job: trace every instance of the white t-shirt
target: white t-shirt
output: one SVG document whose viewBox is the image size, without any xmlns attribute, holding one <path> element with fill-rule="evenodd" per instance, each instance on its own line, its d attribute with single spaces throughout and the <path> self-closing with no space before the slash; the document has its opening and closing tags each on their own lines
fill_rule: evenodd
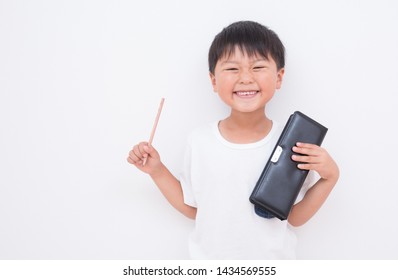
<svg viewBox="0 0 398 280">
<path fill-rule="evenodd" d="M 274 122 L 271 130 L 267 136 L 258 142 L 247 144 L 237 144 L 229 142 L 223 138 L 218 129 L 218 121 L 195 130 L 190 135 L 184 161 L 184 165 L 180 180 L 183 189 L 184 201 L 187 205 L 197 207 L 197 211 L 195 227 L 189 238 L 189 251 L 192 259 L 295 259 L 296 236 L 287 221 L 281 221 L 277 218 L 267 219 L 258 216 L 254 211 L 254 206 L 248 199 L 282 131 L 283 127 Z M 302 199 L 312 177 L 309 175 L 296 202 Z"/>
</svg>

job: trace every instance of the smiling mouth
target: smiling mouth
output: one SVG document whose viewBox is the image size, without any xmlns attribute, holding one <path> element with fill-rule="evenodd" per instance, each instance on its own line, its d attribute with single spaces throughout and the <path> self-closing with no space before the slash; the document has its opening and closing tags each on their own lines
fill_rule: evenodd
<svg viewBox="0 0 398 280">
<path fill-rule="evenodd" d="M 238 97 L 249 98 L 255 96 L 259 91 L 234 91 L 234 95 L 235 93 Z"/>
</svg>

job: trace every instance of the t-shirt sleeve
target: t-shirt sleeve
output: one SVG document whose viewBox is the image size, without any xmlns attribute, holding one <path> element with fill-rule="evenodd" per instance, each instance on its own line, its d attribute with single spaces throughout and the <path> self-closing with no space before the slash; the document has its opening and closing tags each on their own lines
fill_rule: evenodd
<svg viewBox="0 0 398 280">
<path fill-rule="evenodd" d="M 186 148 L 184 156 L 183 165 L 181 169 L 180 175 L 179 178 L 181 185 L 183 193 L 184 203 L 188 205 L 193 207 L 197 207 L 196 200 L 195 198 L 191 181 L 191 173 L 192 151 L 192 147 L 190 139 L 189 138 Z"/>
<path fill-rule="evenodd" d="M 306 179 L 304 182 L 304 183 L 295 202 L 295 204 L 296 204 L 301 201 L 304 197 L 306 192 L 314 185 L 319 178 L 319 175 L 314 171 L 310 170 Z"/>
</svg>

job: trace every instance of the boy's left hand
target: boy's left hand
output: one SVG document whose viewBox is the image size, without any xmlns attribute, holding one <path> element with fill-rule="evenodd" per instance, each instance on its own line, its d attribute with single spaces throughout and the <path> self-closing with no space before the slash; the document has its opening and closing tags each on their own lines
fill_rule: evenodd
<svg viewBox="0 0 398 280">
<path fill-rule="evenodd" d="M 299 169 L 308 170 L 313 170 L 317 172 L 323 179 L 337 181 L 339 176 L 339 170 L 337 165 L 333 159 L 328 153 L 325 149 L 315 144 L 303 143 L 298 142 L 292 149 L 296 153 L 302 154 L 300 155 L 293 155 L 292 158 L 294 161 L 299 162 L 298 167 Z"/>
</svg>

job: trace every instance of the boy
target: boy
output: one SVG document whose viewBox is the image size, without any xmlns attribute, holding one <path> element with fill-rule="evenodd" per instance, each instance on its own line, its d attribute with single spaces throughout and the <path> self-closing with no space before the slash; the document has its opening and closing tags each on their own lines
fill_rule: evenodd
<svg viewBox="0 0 398 280">
<path fill-rule="evenodd" d="M 179 211 L 197 222 L 189 241 L 190 256 L 195 259 L 295 259 L 295 237 L 291 226 L 301 226 L 310 219 L 322 205 L 338 180 L 339 172 L 337 165 L 324 148 L 312 144 L 298 143 L 292 150 L 302 155 L 293 155 L 292 160 L 299 162 L 298 169 L 312 170 L 319 174 L 320 178 L 306 193 L 308 187 L 304 187 L 286 222 L 275 218 L 265 218 L 258 215 L 249 201 L 249 197 L 284 127 L 266 117 L 265 106 L 281 86 L 284 73 L 284 46 L 275 33 L 264 26 L 252 21 L 243 21 L 234 23 L 223 29 L 215 38 L 209 50 L 209 64 L 210 78 L 214 91 L 231 109 L 230 115 L 225 119 L 195 130 L 190 136 L 185 157 L 184 168 L 179 180 L 171 174 L 161 161 L 158 152 L 146 142 L 141 142 L 130 151 L 128 161 L 142 171 L 149 174 L 169 202 Z M 143 159 L 148 158 L 144 166 Z"/>
</svg>

